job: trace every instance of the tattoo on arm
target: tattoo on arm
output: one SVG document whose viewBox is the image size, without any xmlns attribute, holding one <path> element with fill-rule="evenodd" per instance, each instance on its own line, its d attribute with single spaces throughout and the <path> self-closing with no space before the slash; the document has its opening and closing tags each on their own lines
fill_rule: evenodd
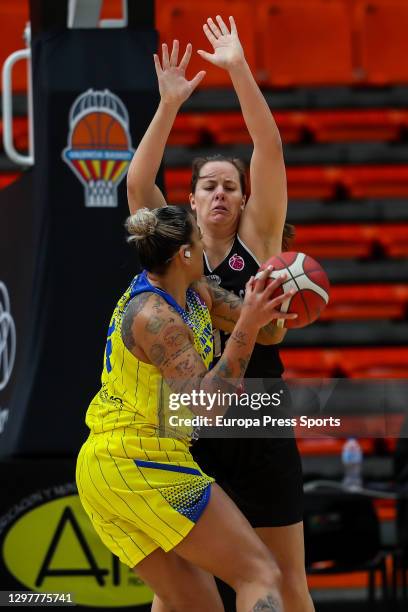
<svg viewBox="0 0 408 612">
<path fill-rule="evenodd" d="M 234 341 L 239 347 L 246 346 L 247 344 L 247 336 L 248 335 L 243 332 L 238 330 L 233 332 L 230 337 L 230 340 Z"/>
<path fill-rule="evenodd" d="M 213 304 L 213 308 L 221 304 L 228 304 L 231 310 L 238 308 L 242 305 L 242 300 L 238 297 L 232 292 L 222 288 L 214 281 L 207 279 L 207 286 L 210 291 Z"/>
<path fill-rule="evenodd" d="M 146 325 L 145 329 L 150 333 L 154 334 L 158 334 L 165 324 L 168 323 L 168 320 L 162 317 L 155 315 L 149 320 L 149 321 Z"/>
<path fill-rule="evenodd" d="M 154 365 L 158 366 L 162 365 L 165 361 L 166 354 L 165 347 L 161 344 L 156 343 L 152 345 L 149 352 L 149 357 Z"/>
<path fill-rule="evenodd" d="M 246 356 L 248 357 L 238 359 L 238 362 L 240 366 L 240 379 L 242 376 L 243 378 L 246 371 L 250 358 L 251 355 Z"/>
<path fill-rule="evenodd" d="M 132 328 L 134 320 L 144 307 L 152 294 L 147 292 L 135 296 L 128 304 L 122 320 L 121 331 L 122 339 L 126 347 L 131 351 L 135 345 L 135 341 L 133 335 Z"/>
</svg>

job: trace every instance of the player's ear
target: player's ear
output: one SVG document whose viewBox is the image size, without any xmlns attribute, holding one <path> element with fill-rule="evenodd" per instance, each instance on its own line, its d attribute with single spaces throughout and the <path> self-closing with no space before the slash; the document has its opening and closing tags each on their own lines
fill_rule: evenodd
<svg viewBox="0 0 408 612">
<path fill-rule="evenodd" d="M 195 194 L 191 193 L 189 195 L 189 200 L 191 208 L 194 212 L 196 209 L 196 207 L 194 195 Z"/>
<path fill-rule="evenodd" d="M 244 210 L 246 203 L 246 195 L 244 195 L 242 199 L 241 206 L 240 205 L 241 210 Z"/>
<path fill-rule="evenodd" d="M 179 249 L 179 255 L 182 261 L 182 262 L 186 263 L 187 262 L 188 263 L 191 258 L 191 245 L 189 244 L 183 244 Z"/>
</svg>

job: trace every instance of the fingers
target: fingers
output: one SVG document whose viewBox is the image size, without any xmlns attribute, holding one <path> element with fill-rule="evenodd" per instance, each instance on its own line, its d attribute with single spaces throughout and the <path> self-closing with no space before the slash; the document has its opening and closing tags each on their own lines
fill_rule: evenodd
<svg viewBox="0 0 408 612">
<path fill-rule="evenodd" d="M 218 16 L 217 14 L 216 19 L 220 30 L 223 35 L 227 35 L 230 33 L 225 23 L 219 14 Z"/>
<path fill-rule="evenodd" d="M 238 34 L 237 29 L 234 18 L 231 15 L 229 18 L 231 29 L 231 33 L 236 35 Z"/>
<path fill-rule="evenodd" d="M 213 54 L 211 54 L 205 51 L 201 50 L 197 50 L 197 53 L 205 60 L 216 65 L 213 60 Z"/>
<path fill-rule="evenodd" d="M 270 277 L 271 281 L 268 285 L 267 290 L 269 294 L 271 294 L 281 285 L 282 285 L 287 278 L 287 274 L 284 272 L 280 274 L 275 278 Z"/>
<path fill-rule="evenodd" d="M 215 37 L 213 33 L 210 29 L 207 23 L 203 25 L 203 29 L 206 36 L 212 46 L 215 46 L 217 42 L 217 38 Z"/>
<path fill-rule="evenodd" d="M 163 71 L 161 66 L 159 58 L 157 54 L 154 54 L 153 56 L 155 67 L 156 73 L 158 77 L 162 74 Z"/>
<path fill-rule="evenodd" d="M 273 266 L 269 266 L 260 272 L 258 272 L 254 280 L 254 289 L 257 293 L 261 293 L 265 288 L 266 281 L 267 281 L 270 276 L 271 271 L 273 270 Z"/>
<path fill-rule="evenodd" d="M 198 85 L 202 80 L 206 74 L 206 72 L 204 71 L 200 71 L 189 83 L 191 87 L 191 91 L 193 91 Z"/>
<path fill-rule="evenodd" d="M 175 39 L 173 42 L 172 53 L 171 51 L 170 61 L 170 65 L 174 67 L 175 66 L 177 66 L 179 50 L 179 41 Z"/>
<path fill-rule="evenodd" d="M 218 39 L 222 34 L 218 26 L 213 20 L 211 17 L 207 19 L 207 23 L 210 29 L 214 36 Z"/>
<path fill-rule="evenodd" d="M 245 293 L 246 293 L 253 290 L 255 277 L 253 276 L 251 276 L 249 280 L 247 282 L 245 286 Z"/>
<path fill-rule="evenodd" d="M 184 54 L 180 63 L 179 68 L 185 71 L 189 63 L 192 53 L 192 47 L 191 43 L 188 43 Z"/>
<path fill-rule="evenodd" d="M 163 70 L 165 70 L 169 68 L 170 66 L 170 62 L 169 57 L 167 44 L 163 42 L 162 47 L 162 62 Z"/>
</svg>

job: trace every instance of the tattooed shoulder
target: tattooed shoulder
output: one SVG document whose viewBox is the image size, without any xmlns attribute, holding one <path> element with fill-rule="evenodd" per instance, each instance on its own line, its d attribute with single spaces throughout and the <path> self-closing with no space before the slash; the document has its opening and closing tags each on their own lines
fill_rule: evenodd
<svg viewBox="0 0 408 612">
<path fill-rule="evenodd" d="M 135 347 L 135 341 L 133 336 L 132 327 L 135 319 L 145 307 L 147 303 L 153 294 L 149 292 L 145 292 L 135 296 L 128 304 L 124 313 L 122 321 L 121 330 L 122 339 L 125 345 L 130 351 Z"/>
</svg>

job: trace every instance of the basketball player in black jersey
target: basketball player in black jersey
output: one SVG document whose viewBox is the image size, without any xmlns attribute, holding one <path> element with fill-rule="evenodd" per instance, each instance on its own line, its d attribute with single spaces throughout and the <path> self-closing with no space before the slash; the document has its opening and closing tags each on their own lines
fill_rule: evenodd
<svg viewBox="0 0 408 612">
<path fill-rule="evenodd" d="M 287 207 L 286 173 L 278 128 L 246 62 L 233 17 L 228 28 L 218 15 L 215 20 L 208 19 L 203 28 L 214 52 L 197 51 L 205 60 L 228 71 L 240 103 L 243 116 L 254 146 L 250 167 L 251 195 L 246 198 L 245 171 L 239 160 L 220 158 L 195 160 L 190 201 L 203 235 L 206 274 L 223 287 L 232 291 L 231 302 L 243 291 L 247 280 L 258 271 L 259 264 L 281 251 Z M 282 588 L 285 610 L 292 612 L 313 612 L 314 608 L 308 590 L 304 566 L 304 550 L 302 512 L 302 481 L 301 464 L 295 438 L 282 439 L 208 440 L 199 441 L 193 455 L 231 496 L 273 553 L 282 573 Z M 180 107 L 204 77 L 206 72 L 201 71 L 189 82 L 185 76 L 192 50 L 189 44 L 182 59 L 178 62 L 179 44 L 174 40 L 170 56 L 165 43 L 162 48 L 162 62 L 155 54 L 154 58 L 161 99 L 157 111 L 131 162 L 128 175 L 128 196 L 131 213 L 142 207 L 158 208 L 167 204 L 155 182 L 169 134 Z M 276 347 L 256 346 L 247 370 L 246 377 L 274 379 L 281 376 L 283 369 Z M 275 329 L 273 340 L 277 345 L 283 338 L 286 330 Z"/>
</svg>

